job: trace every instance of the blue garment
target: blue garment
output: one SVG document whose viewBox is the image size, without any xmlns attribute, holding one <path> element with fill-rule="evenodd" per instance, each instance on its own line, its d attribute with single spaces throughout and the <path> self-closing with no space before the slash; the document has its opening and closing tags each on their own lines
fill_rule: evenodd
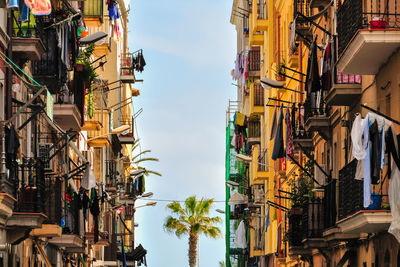
<svg viewBox="0 0 400 267">
<path fill-rule="evenodd" d="M 29 10 L 30 11 L 29 7 L 24 3 L 26 2 L 24 2 L 22 11 L 21 16 L 21 21 L 24 22 L 28 21 L 28 19 L 30 14 Z"/>
<path fill-rule="evenodd" d="M 364 129 L 364 147 L 367 153 L 364 159 L 364 180 L 363 184 L 364 198 L 363 204 L 366 209 L 371 203 L 371 164 L 370 160 L 371 154 L 370 147 L 371 149 L 371 143 L 369 140 L 369 122 L 370 124 L 369 118 L 367 113 L 367 122 Z"/>
<path fill-rule="evenodd" d="M 385 120 L 383 120 L 380 131 L 381 137 L 381 169 L 383 169 L 385 165 L 386 162 L 385 157 L 385 130 L 384 132 L 385 126 Z"/>
<path fill-rule="evenodd" d="M 9 0 L 7 7 L 8 8 L 18 8 L 19 6 L 18 0 Z"/>
<path fill-rule="evenodd" d="M 267 207 L 266 220 L 266 230 L 267 230 L 271 223 L 270 222 L 270 205 L 269 203 Z"/>
</svg>

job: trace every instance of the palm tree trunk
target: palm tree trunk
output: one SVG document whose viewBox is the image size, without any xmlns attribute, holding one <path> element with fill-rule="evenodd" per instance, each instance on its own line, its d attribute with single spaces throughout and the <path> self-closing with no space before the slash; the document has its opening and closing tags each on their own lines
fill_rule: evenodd
<svg viewBox="0 0 400 267">
<path fill-rule="evenodd" d="M 194 233 L 190 232 L 189 235 L 189 254 L 188 252 L 189 260 L 189 265 L 190 267 L 194 267 L 196 266 L 197 248 L 198 235 Z"/>
</svg>

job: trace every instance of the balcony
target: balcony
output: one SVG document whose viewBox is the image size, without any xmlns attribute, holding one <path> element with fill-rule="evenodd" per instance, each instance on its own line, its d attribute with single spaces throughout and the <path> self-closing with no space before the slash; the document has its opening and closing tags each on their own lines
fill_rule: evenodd
<svg viewBox="0 0 400 267">
<path fill-rule="evenodd" d="M 294 0 L 294 19 L 296 22 L 296 41 L 300 41 L 304 38 L 311 40 L 312 40 L 313 35 L 311 27 L 311 23 L 304 19 L 299 13 L 303 15 L 308 17 L 312 15 L 310 5 L 310 0 Z"/>
<path fill-rule="evenodd" d="M 250 34 L 250 38 L 249 42 L 251 46 L 263 46 L 264 44 L 264 33 L 262 32 L 253 32 Z"/>
<path fill-rule="evenodd" d="M 289 217 L 289 229 L 287 234 L 289 241 L 289 255 L 306 255 L 311 254 L 312 250 L 326 247 L 327 244 L 323 238 L 322 234 L 324 227 L 324 211 L 322 198 L 314 197 L 309 199 L 300 207 L 294 207 L 290 210 Z"/>
<path fill-rule="evenodd" d="M 251 164 L 250 165 L 250 178 L 251 176 L 250 183 L 251 185 L 260 184 L 264 184 L 264 181 L 269 178 L 268 161 L 268 155 L 267 150 L 266 150 L 259 152 L 259 150 L 258 146 L 254 146 L 253 148 L 252 159 L 253 159 Z"/>
<path fill-rule="evenodd" d="M 381 1 L 373 0 L 368 0 L 364 1 L 358 0 L 346 0 L 338 11 L 338 25 L 337 25 L 339 48 L 339 58 L 337 62 L 338 69 L 344 73 L 355 74 L 376 75 L 392 54 L 400 47 L 400 28 L 397 21 L 400 14 L 400 2 L 396 0 Z"/>
<path fill-rule="evenodd" d="M 99 234 L 98 241 L 96 242 L 94 241 L 95 237 L 94 232 L 86 232 L 85 235 L 87 241 L 93 246 L 99 246 L 106 247 L 110 245 L 110 237 L 108 233 L 109 232 L 99 232 Z"/>
<path fill-rule="evenodd" d="M 28 22 L 21 22 L 18 17 L 18 13 L 12 10 L 11 14 L 14 24 L 12 40 L 12 51 L 15 58 L 35 60 L 40 60 L 45 48 L 42 41 L 37 33 L 36 25 L 32 15 L 31 17 L 28 11 Z"/>
<path fill-rule="evenodd" d="M 251 77 L 258 78 L 260 77 L 261 61 L 261 56 L 260 47 L 258 46 L 252 46 L 249 52 L 249 76 Z"/>
<path fill-rule="evenodd" d="M 99 0 L 85 0 L 83 3 L 83 16 L 85 24 L 88 27 L 99 27 L 103 21 L 103 1 Z"/>
<path fill-rule="evenodd" d="M 124 125 L 128 125 L 130 126 L 126 133 L 122 133 L 118 135 L 119 140 L 121 144 L 130 144 L 130 145 L 134 144 L 135 140 L 134 135 L 134 131 L 133 118 L 130 120 L 125 120 L 121 121 L 121 124 Z"/>
<path fill-rule="evenodd" d="M 361 75 L 353 75 L 338 73 L 335 78 L 335 82 L 332 86 L 327 95 L 325 99 L 326 103 L 330 106 L 351 106 L 355 104 L 361 97 Z"/>
<path fill-rule="evenodd" d="M 357 166 L 357 160 L 354 160 L 346 165 L 343 169 L 339 171 L 339 221 L 336 223 L 343 233 L 353 234 L 362 233 L 377 233 L 383 231 L 387 231 L 390 225 L 392 217 L 390 211 L 391 210 L 382 210 L 383 205 L 388 203 L 386 195 L 377 195 L 373 196 L 374 205 L 367 209 L 363 207 L 363 181 L 354 179 Z"/>
<path fill-rule="evenodd" d="M 265 216 L 262 215 L 265 213 L 260 210 L 264 209 L 264 205 L 260 205 L 253 214 L 252 219 L 250 230 L 250 257 L 264 256 L 265 254 L 264 249 L 265 251 Z"/>
<path fill-rule="evenodd" d="M 105 161 L 106 167 L 106 173 L 105 177 L 106 181 L 106 186 L 105 188 L 107 192 L 116 192 L 117 188 L 116 183 L 117 185 L 117 175 L 119 175 L 118 171 L 117 170 L 117 164 L 115 160 L 107 160 Z"/>
<path fill-rule="evenodd" d="M 260 144 L 261 134 L 261 128 L 260 119 L 257 115 L 257 117 L 253 117 L 249 118 L 248 125 L 248 135 L 247 142 L 248 146 L 257 145 L 255 144 Z"/>
<path fill-rule="evenodd" d="M 326 140 L 330 139 L 330 120 L 329 115 L 330 107 L 322 104 L 321 107 L 317 108 L 315 106 L 316 99 L 311 99 L 315 96 L 308 96 L 306 102 L 304 103 L 305 109 L 305 130 L 308 136 L 312 136 L 312 133 L 317 132 L 320 136 Z"/>
<path fill-rule="evenodd" d="M 268 12 L 267 8 L 267 4 L 265 0 L 251 0 L 253 1 L 252 6 L 252 12 L 251 16 L 252 20 L 252 31 L 255 32 L 259 32 L 266 31 L 268 26 L 268 22 L 267 20 L 268 16 L 267 12 Z"/>
<path fill-rule="evenodd" d="M 36 237 L 60 237 L 62 233 L 62 229 L 60 225 L 62 216 L 61 217 L 62 201 L 61 190 L 62 184 L 61 180 L 50 176 L 45 179 L 45 203 L 44 201 L 45 209 L 45 213 L 47 217 L 43 224 L 41 228 L 33 229 L 30 234 Z"/>
<path fill-rule="evenodd" d="M 88 130 L 88 139 L 98 137 L 87 142 L 91 147 L 105 147 L 109 145 L 110 141 L 108 137 L 109 131 L 109 114 L 108 110 L 102 110 L 98 109 L 94 110 L 93 117 L 86 119 L 82 130 Z"/>
<path fill-rule="evenodd" d="M 250 90 L 250 95 L 251 109 L 250 114 L 251 116 L 256 115 L 263 115 L 264 113 L 264 90 L 260 83 L 252 83 L 251 86 Z"/>
<path fill-rule="evenodd" d="M 80 92 L 78 88 L 72 92 L 73 94 L 69 96 L 69 93 L 61 94 L 56 94 L 56 100 L 53 106 L 53 117 L 56 123 L 65 131 L 71 129 L 77 132 L 81 130 L 81 126 L 83 123 L 82 117 L 84 113 L 84 92 L 82 91 Z"/>
<path fill-rule="evenodd" d="M 102 56 L 107 55 L 110 53 L 111 49 L 111 39 L 110 24 L 110 20 L 107 16 L 103 18 L 103 23 L 98 23 L 99 20 L 95 18 L 94 19 L 84 18 L 85 21 L 89 19 L 89 20 L 93 20 L 95 26 L 88 27 L 88 34 L 93 34 L 101 31 L 106 33 L 109 35 L 108 36 L 103 44 L 95 46 L 95 50 L 93 54 L 96 55 L 96 58 L 100 58 Z"/>
<path fill-rule="evenodd" d="M 57 33 L 54 27 L 41 31 L 41 39 L 45 48 L 45 52 L 41 56 L 40 60 L 36 60 L 32 62 L 32 72 L 33 78 L 41 84 L 46 85 L 52 94 L 54 94 L 66 83 L 67 72 L 65 67 L 61 61 L 59 55 L 61 52 L 59 48 L 58 49 Z M 47 16 L 36 16 L 35 18 L 39 28 L 40 27 L 43 28 L 49 26 L 49 22 L 45 22 Z"/>
<path fill-rule="evenodd" d="M 45 174 L 44 165 L 38 160 L 23 158 L 22 163 L 18 165 L 17 161 L 12 162 L 12 166 L 10 170 L 10 181 L 13 181 L 14 185 L 14 192 L 16 192 L 16 203 L 15 203 L 12 216 L 7 220 L 7 228 L 17 230 L 24 231 L 28 229 L 40 228 L 45 220 L 49 219 L 46 215 L 45 205 L 46 195 L 46 190 L 44 182 L 45 178 Z"/>
<path fill-rule="evenodd" d="M 134 60 L 134 54 L 132 53 L 125 53 L 127 54 L 123 54 L 121 60 L 121 64 L 120 71 L 121 69 L 120 75 L 120 79 L 122 83 L 135 83 L 135 76 L 134 71 L 135 67 Z"/>
</svg>

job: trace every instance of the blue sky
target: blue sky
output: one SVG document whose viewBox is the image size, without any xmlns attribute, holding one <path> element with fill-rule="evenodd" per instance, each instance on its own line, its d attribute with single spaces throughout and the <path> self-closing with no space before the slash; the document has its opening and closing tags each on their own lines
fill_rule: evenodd
<svg viewBox="0 0 400 267">
<path fill-rule="evenodd" d="M 224 201 L 225 191 L 224 183 L 225 135 L 225 113 L 228 101 L 235 98 L 235 87 L 232 86 L 230 73 L 234 65 L 236 40 L 233 26 L 229 23 L 232 1 L 224 0 L 139 0 L 130 2 L 129 47 L 131 51 L 143 48 L 147 65 L 144 72 L 137 77 L 144 79 L 144 83 L 135 84 L 134 87 L 140 89 L 141 95 L 134 99 L 134 109 L 143 108 L 144 112 L 136 119 L 142 149 L 152 149 L 152 156 L 161 159 L 158 163 L 147 163 L 145 167 L 161 172 L 163 177 L 151 176 L 146 179 L 146 191 L 153 191 L 155 199 L 165 199 L 182 200 L 191 195 L 210 197 Z M 165 202 L 159 202 L 156 207 L 149 207 L 138 209 L 135 215 L 139 227 L 135 229 L 137 246 L 140 242 L 148 251 L 148 267 L 188 267 L 187 253 L 188 243 L 187 238 L 180 239 L 163 231 L 163 224 L 168 213 Z M 200 266 L 209 267 L 219 266 L 218 262 L 225 259 L 225 247 L 224 238 L 215 241 L 201 237 L 200 242 Z M 224 203 L 216 203 L 215 208 L 224 208 Z M 138 200 L 136 206 L 146 202 Z M 219 226 L 224 232 L 224 223 Z M 213 211 L 212 216 L 221 215 Z"/>
</svg>

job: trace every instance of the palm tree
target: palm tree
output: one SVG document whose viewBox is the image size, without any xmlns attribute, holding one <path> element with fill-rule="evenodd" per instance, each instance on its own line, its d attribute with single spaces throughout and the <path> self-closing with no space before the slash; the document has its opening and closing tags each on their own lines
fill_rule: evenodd
<svg viewBox="0 0 400 267">
<path fill-rule="evenodd" d="M 197 243 L 200 233 L 215 239 L 221 237 L 221 232 L 219 228 L 213 225 L 222 221 L 220 217 L 208 217 L 210 209 L 215 199 L 211 199 L 203 198 L 197 201 L 195 196 L 190 196 L 185 201 L 184 209 L 179 202 L 175 201 L 167 205 L 167 208 L 171 211 L 174 216 L 168 216 L 164 225 L 164 227 L 168 232 L 173 233 L 180 239 L 183 235 L 189 235 L 189 249 L 188 253 L 189 259 L 189 267 L 195 267 L 197 254 Z"/>
<path fill-rule="evenodd" d="M 148 162 L 150 161 L 157 162 L 160 160 L 157 158 L 151 157 L 147 157 L 143 158 L 142 156 L 146 154 L 151 152 L 151 150 L 145 150 L 133 155 L 132 156 L 132 162 L 136 165 L 138 169 L 144 169 L 146 170 L 144 174 L 147 176 L 151 174 L 153 174 L 159 176 L 163 176 L 158 172 L 146 169 L 138 165 L 143 162 Z M 133 152 L 137 150 L 138 149 L 140 150 L 140 146 L 139 139 L 138 139 L 134 141 L 132 149 Z"/>
</svg>

